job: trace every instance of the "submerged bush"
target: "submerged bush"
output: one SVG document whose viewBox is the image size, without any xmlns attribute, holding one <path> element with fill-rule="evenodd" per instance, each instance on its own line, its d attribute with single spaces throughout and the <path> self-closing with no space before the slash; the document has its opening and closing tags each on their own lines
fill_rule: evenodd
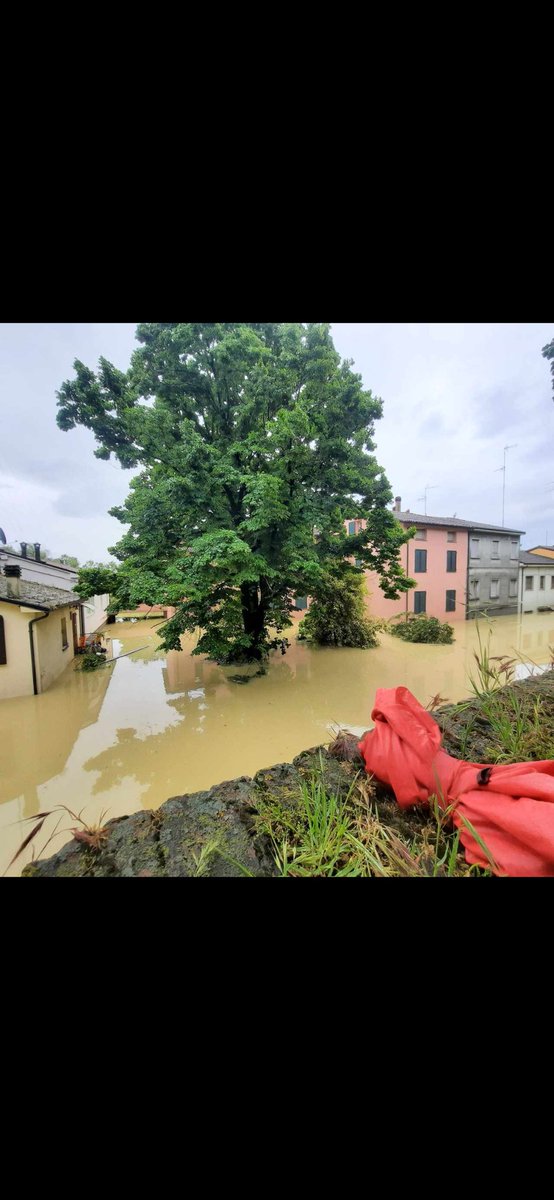
<svg viewBox="0 0 554 1200">
<path fill-rule="evenodd" d="M 311 604 L 309 611 L 299 626 L 298 636 L 300 640 L 309 640 L 318 644 L 342 647 L 369 648 L 379 645 L 376 633 L 382 624 L 368 617 L 364 601 L 364 579 L 359 571 L 349 568 L 333 574 L 327 574 Z"/>
<path fill-rule="evenodd" d="M 80 668 L 83 671 L 94 671 L 103 665 L 104 661 L 103 656 L 98 655 L 94 652 L 87 652 L 81 657 Z"/>
<path fill-rule="evenodd" d="M 410 614 L 407 621 L 389 625 L 388 632 L 407 641 L 421 643 L 449 644 L 453 642 L 453 627 L 447 623 L 441 623 L 436 617 L 423 615 L 415 616 Z"/>
</svg>

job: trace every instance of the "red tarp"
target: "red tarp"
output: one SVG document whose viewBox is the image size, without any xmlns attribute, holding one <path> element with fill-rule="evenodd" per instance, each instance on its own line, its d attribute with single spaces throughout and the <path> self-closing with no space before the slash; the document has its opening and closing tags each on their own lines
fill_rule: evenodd
<svg viewBox="0 0 554 1200">
<path fill-rule="evenodd" d="M 401 808 L 427 802 L 435 794 L 443 810 L 455 804 L 452 819 L 458 828 L 468 863 L 491 867 L 489 860 L 462 820 L 469 821 L 488 848 L 495 862 L 494 874 L 512 876 L 554 876 L 554 760 L 490 766 L 457 760 L 441 749 L 441 732 L 437 723 L 405 687 L 377 690 L 372 717 L 376 724 L 359 744 L 367 771 L 392 788 Z"/>
</svg>

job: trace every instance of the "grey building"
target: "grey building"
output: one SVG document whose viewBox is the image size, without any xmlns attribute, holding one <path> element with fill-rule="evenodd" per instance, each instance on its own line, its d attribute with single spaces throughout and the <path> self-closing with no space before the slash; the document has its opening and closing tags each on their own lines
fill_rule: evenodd
<svg viewBox="0 0 554 1200">
<path fill-rule="evenodd" d="M 426 528 L 445 528 L 448 539 L 454 541 L 456 528 L 467 532 L 468 544 L 466 569 L 464 573 L 466 588 L 466 619 L 472 619 L 482 614 L 499 615 L 518 614 L 520 601 L 520 539 L 524 532 L 494 525 L 469 521 L 455 517 L 436 517 L 424 515 L 401 509 L 400 498 L 397 498 L 394 510 L 396 518 L 404 525 L 415 525 L 422 536 Z M 407 575 L 413 575 L 412 562 L 408 562 Z M 460 554 L 457 567 L 461 567 Z"/>
<path fill-rule="evenodd" d="M 468 534 L 468 599 L 467 616 L 472 619 L 482 613 L 493 615 L 510 615 L 519 612 L 519 581 L 520 539 L 524 531 L 510 529 L 477 523 L 467 522 Z"/>
</svg>

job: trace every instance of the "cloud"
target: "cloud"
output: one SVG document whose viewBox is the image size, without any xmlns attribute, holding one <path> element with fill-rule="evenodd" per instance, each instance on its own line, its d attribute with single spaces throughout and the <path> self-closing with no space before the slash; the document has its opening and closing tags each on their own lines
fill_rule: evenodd
<svg viewBox="0 0 554 1200">
<path fill-rule="evenodd" d="M 366 387 L 384 401 L 384 417 L 375 424 L 376 455 L 396 495 L 402 495 L 403 505 L 417 512 L 425 484 L 434 486 L 427 496 L 429 513 L 500 523 L 502 510 L 502 448 L 511 441 L 518 444 L 507 456 L 505 522 L 527 530 L 526 545 L 543 541 L 547 527 L 554 541 L 554 493 L 546 490 L 554 478 L 554 413 L 550 371 L 540 351 L 554 335 L 554 324 L 352 323 L 331 326 L 336 347 L 343 358 L 351 358 Z M 10 540 L 38 540 L 55 552 L 75 553 L 81 559 L 106 559 L 108 547 L 119 540 L 124 528 L 106 512 L 124 500 L 133 473 L 94 458 L 95 441 L 91 432 L 81 428 L 64 433 L 56 425 L 56 389 L 73 374 L 72 361 L 77 357 L 95 369 L 102 354 L 124 370 L 136 345 L 134 324 L 54 324 L 0 325 L 0 390 L 4 398 L 0 452 L 0 523 Z"/>
</svg>

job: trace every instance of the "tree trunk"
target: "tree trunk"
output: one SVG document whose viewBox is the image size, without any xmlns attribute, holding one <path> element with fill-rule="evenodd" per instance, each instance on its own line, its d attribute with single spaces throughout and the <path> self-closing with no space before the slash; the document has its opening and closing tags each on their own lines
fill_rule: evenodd
<svg viewBox="0 0 554 1200">
<path fill-rule="evenodd" d="M 261 593 L 257 584 L 247 583 L 241 585 L 241 602 L 244 632 L 249 636 L 251 644 L 250 652 L 253 659 L 259 662 L 263 655 L 262 644 L 265 627 L 266 604 L 261 600 Z"/>
</svg>

